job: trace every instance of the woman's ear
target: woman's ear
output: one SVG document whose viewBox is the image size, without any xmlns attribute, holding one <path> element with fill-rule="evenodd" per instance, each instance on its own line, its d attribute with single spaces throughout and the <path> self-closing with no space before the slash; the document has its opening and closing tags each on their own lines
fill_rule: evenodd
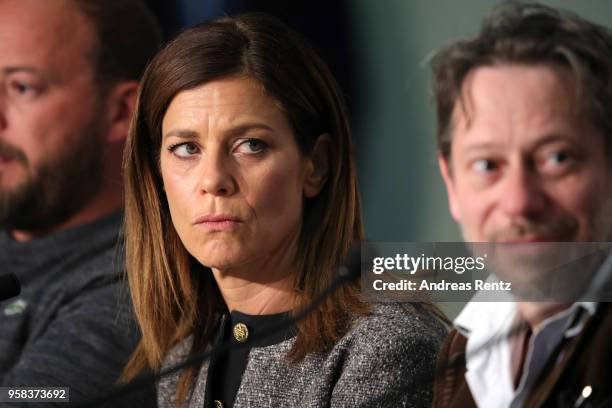
<svg viewBox="0 0 612 408">
<path fill-rule="evenodd" d="M 305 198 L 311 198 L 317 196 L 322 189 L 328 179 L 331 144 L 331 139 L 328 133 L 320 135 L 317 139 L 310 155 L 307 159 L 303 191 Z"/>
</svg>

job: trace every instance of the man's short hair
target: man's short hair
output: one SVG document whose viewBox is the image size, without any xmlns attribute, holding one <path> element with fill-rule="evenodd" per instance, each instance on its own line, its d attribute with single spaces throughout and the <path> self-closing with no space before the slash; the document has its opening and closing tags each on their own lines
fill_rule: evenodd
<svg viewBox="0 0 612 408">
<path fill-rule="evenodd" d="M 159 49 L 162 39 L 161 31 L 154 15 L 144 2 L 140 0 L 70 0 L 71 4 L 75 6 L 93 24 L 96 35 L 94 46 L 91 57 L 95 83 L 102 92 L 119 81 L 128 80 L 139 80 L 144 72 L 146 65 Z"/>
<path fill-rule="evenodd" d="M 463 83 L 468 74 L 476 68 L 501 63 L 536 64 L 557 64 L 568 68 L 576 80 L 577 93 L 581 111 L 605 137 L 606 145 L 610 145 L 612 134 L 612 116 L 610 112 L 612 105 L 612 33 L 609 29 L 586 20 L 571 12 L 554 9 L 540 4 L 512 1 L 497 6 L 485 17 L 479 33 L 473 38 L 452 43 L 438 52 L 432 59 L 432 88 L 437 110 L 438 127 L 437 132 L 438 151 L 446 159 L 450 159 L 453 113 L 457 100 L 461 101 L 461 92 Z"/>
</svg>

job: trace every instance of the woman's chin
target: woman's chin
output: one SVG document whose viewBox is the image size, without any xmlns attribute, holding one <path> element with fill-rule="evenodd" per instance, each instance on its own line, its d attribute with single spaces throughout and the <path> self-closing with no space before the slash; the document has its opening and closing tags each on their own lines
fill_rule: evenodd
<svg viewBox="0 0 612 408">
<path fill-rule="evenodd" d="M 203 265 L 209 268 L 223 272 L 235 269 L 247 263 L 243 256 L 240 256 L 236 254 L 215 254 L 210 256 L 196 256 L 196 259 Z"/>
</svg>

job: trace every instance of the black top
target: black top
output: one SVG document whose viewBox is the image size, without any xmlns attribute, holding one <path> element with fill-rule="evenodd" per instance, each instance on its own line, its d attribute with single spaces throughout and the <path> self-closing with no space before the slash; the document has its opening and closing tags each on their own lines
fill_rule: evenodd
<svg viewBox="0 0 612 408">
<path fill-rule="evenodd" d="M 253 347 L 265 347 L 280 343 L 297 335 L 297 329 L 292 320 L 289 312 L 269 315 L 249 315 L 233 310 L 229 315 L 224 315 L 221 320 L 219 330 L 220 335 L 217 339 L 217 343 L 224 342 L 231 342 L 232 348 L 226 353 L 215 358 L 211 362 L 207 383 L 211 391 L 206 393 L 212 397 L 205 406 L 216 406 L 215 401 L 220 401 L 224 408 L 232 407 L 242 380 L 242 376 L 246 368 L 249 354 Z M 288 324 L 286 329 L 270 335 L 268 332 L 282 324 Z"/>
</svg>

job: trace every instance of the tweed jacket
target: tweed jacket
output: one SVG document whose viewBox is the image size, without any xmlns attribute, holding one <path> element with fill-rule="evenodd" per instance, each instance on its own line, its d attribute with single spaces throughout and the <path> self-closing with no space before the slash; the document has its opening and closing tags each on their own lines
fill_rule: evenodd
<svg viewBox="0 0 612 408">
<path fill-rule="evenodd" d="M 612 406 L 612 390 L 609 385 L 612 374 L 612 348 L 609 343 L 612 336 L 612 303 L 600 303 L 596 314 L 589 318 L 580 334 L 570 339 L 566 339 L 552 355 L 535 385 L 530 391 L 524 407 L 605 407 Z M 437 408 L 453 408 L 476 407 L 475 403 L 465 378 L 466 369 L 465 352 L 467 339 L 454 329 L 444 342 L 438 358 L 436 379 L 434 387 L 434 399 L 433 406 Z M 590 387 L 591 393 L 581 401 L 581 396 L 586 387 Z"/>
<path fill-rule="evenodd" d="M 425 407 L 431 404 L 433 375 L 437 352 L 446 332 L 446 327 L 435 317 L 421 307 L 407 304 L 376 304 L 371 315 L 356 319 L 350 331 L 327 353 L 312 353 L 299 363 L 291 364 L 285 360 L 286 353 L 292 348 L 294 338 L 273 345 L 251 349 L 239 389 L 234 403 L 235 407 Z M 200 408 L 204 406 L 208 363 L 203 363 L 186 406 Z M 158 385 L 158 402 L 160 407 L 174 407 L 178 374 L 161 380 Z M 190 350 L 192 339 L 188 338 L 172 349 L 165 360 L 164 366 L 170 366 L 182 360 Z"/>
</svg>

